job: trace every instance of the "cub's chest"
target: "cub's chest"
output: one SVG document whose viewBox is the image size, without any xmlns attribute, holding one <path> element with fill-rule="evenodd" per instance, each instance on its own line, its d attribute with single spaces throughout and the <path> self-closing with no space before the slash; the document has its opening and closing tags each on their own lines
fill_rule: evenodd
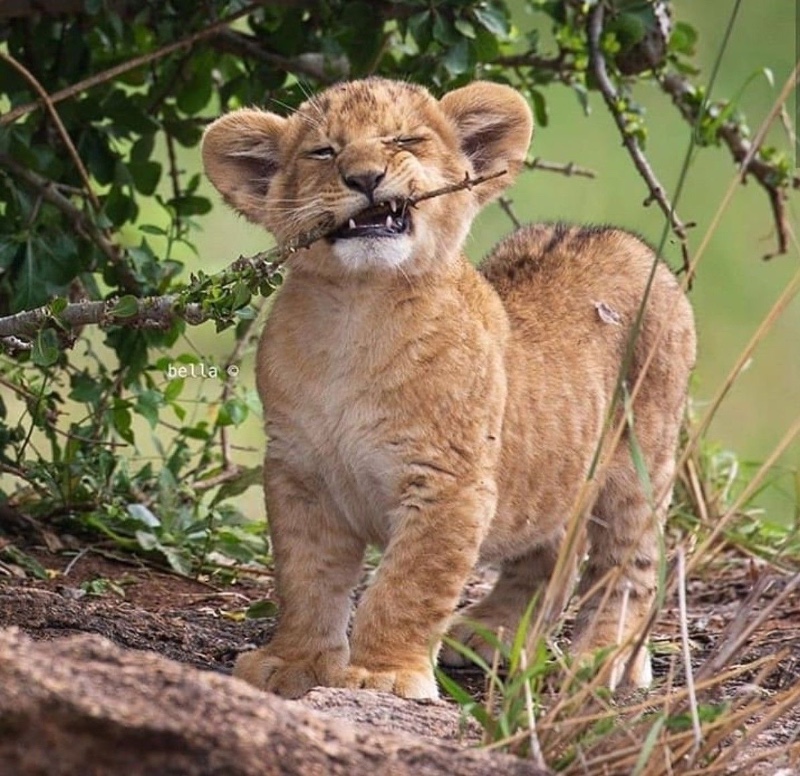
<svg viewBox="0 0 800 776">
<path fill-rule="evenodd" d="M 306 319 L 292 328 L 267 326 L 262 347 L 263 365 L 259 386 L 264 406 L 268 439 L 268 457 L 280 460 L 313 486 L 317 493 L 321 488 L 356 530 L 379 544 L 386 538 L 377 517 L 383 513 L 393 497 L 402 464 L 402 453 L 393 442 L 397 437 L 398 413 L 387 402 L 382 383 L 389 379 L 391 364 L 381 365 L 376 359 L 376 351 L 381 349 L 380 337 L 372 336 L 352 320 L 338 320 L 334 317 L 326 326 Z"/>
</svg>

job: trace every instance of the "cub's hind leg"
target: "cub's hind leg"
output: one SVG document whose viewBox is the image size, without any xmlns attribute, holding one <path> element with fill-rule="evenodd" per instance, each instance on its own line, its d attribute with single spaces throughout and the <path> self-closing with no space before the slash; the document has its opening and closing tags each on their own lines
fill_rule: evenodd
<svg viewBox="0 0 800 776">
<path fill-rule="evenodd" d="M 682 410 L 678 409 L 671 415 L 658 406 L 650 408 L 640 406 L 633 432 L 642 451 L 649 474 L 649 484 L 643 482 L 633 463 L 627 431 L 614 454 L 601 490 L 588 521 L 589 557 L 578 587 L 578 595 L 583 601 L 576 620 L 573 652 L 582 656 L 599 648 L 630 642 L 633 648 L 647 626 L 656 595 L 658 569 L 663 549 L 661 538 L 663 525 L 670 502 L 675 469 L 675 457 Z M 623 653 L 613 668 L 610 683 L 614 687 L 624 679 L 628 685 L 647 687 L 652 679 L 649 654 L 645 645 L 633 655 L 631 649 Z"/>
<path fill-rule="evenodd" d="M 234 675 L 258 687 L 286 697 L 298 697 L 316 685 L 334 686 L 342 683 L 349 656 L 347 629 L 351 607 L 350 594 L 360 576 L 365 543 L 349 532 L 346 523 L 335 519 L 333 508 L 318 488 L 313 492 L 292 472 L 279 461 L 267 460 L 265 464 L 265 488 L 276 575 L 276 588 L 280 606 L 279 621 L 275 635 L 267 646 L 240 655 L 234 668 Z"/>
<path fill-rule="evenodd" d="M 655 599 L 663 524 L 668 510 L 674 479 L 679 434 L 685 408 L 690 372 L 694 365 L 696 342 L 692 310 L 670 272 L 659 265 L 634 349 L 627 384 L 632 388 L 640 382 L 633 404 L 633 426 L 627 428 L 610 461 L 587 528 L 590 546 L 589 559 L 577 591 L 584 601 L 577 618 L 573 650 L 579 655 L 612 645 L 643 641 Z M 649 655 L 645 646 L 635 654 L 623 654 L 612 669 L 611 686 L 622 680 L 631 685 L 646 686 L 652 681 Z M 635 438 L 648 473 L 646 480 L 635 468 L 630 448 Z"/>
<path fill-rule="evenodd" d="M 577 656 L 585 655 L 598 649 L 637 640 L 646 626 L 655 597 L 660 547 L 660 525 L 664 510 L 653 510 L 651 503 L 639 489 L 634 472 L 615 477 L 610 475 L 589 520 L 588 529 L 590 545 L 589 558 L 580 580 L 577 594 L 583 602 L 576 619 L 572 650 Z M 613 667 L 610 682 L 612 689 L 621 683 L 629 659 L 634 660 L 628 669 L 629 682 L 635 686 L 648 686 L 652 679 L 649 655 L 645 646 L 634 655 L 627 649 Z"/>
<path fill-rule="evenodd" d="M 484 598 L 462 610 L 448 633 L 449 638 L 467 646 L 489 663 L 493 660 L 494 647 L 482 636 L 481 631 L 485 630 L 497 634 L 503 628 L 503 640 L 507 645 L 513 641 L 521 620 L 533 598 L 537 598 L 537 607 L 532 613 L 531 624 L 535 621 L 549 582 L 555 569 L 563 535 L 563 531 L 550 541 L 518 557 L 503 562 L 498 579 L 492 589 Z M 572 592 L 576 566 L 573 560 L 568 583 L 560 586 L 550 600 L 551 605 L 545 621 L 552 622 L 561 614 Z M 444 644 L 439 661 L 448 666 L 463 666 L 471 662 L 463 653 L 451 645 Z"/>
</svg>

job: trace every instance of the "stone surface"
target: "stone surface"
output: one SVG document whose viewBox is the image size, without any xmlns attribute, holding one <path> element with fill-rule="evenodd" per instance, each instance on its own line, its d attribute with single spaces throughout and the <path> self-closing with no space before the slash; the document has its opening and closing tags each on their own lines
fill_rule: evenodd
<svg viewBox="0 0 800 776">
<path fill-rule="evenodd" d="M 301 702 L 288 702 L 257 691 L 226 675 L 201 671 L 148 652 L 125 650 L 102 637 L 86 635 L 46 642 L 34 642 L 14 627 L 0 631 L 0 771 L 17 776 L 84 774 L 156 774 L 160 776 L 206 774 L 277 776 L 444 776 L 537 776 L 532 764 L 506 755 L 493 755 L 404 733 L 380 733 L 358 722 L 349 723 L 318 711 Z M 358 705 L 365 716 L 401 714 L 402 700 L 362 692 L 355 701 L 340 691 L 318 691 L 308 702 L 318 708 Z"/>
</svg>

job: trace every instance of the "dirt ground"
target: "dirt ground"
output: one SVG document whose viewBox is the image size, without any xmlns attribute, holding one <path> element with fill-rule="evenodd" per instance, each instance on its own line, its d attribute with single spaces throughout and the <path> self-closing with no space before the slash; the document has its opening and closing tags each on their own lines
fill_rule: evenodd
<svg viewBox="0 0 800 776">
<path fill-rule="evenodd" d="M 66 550 L 61 541 L 29 531 L 24 536 L 4 533 L 9 527 L 0 524 L 0 551 L 11 544 L 39 562 L 50 578 L 40 580 L 0 552 L 0 627 L 16 625 L 33 638 L 50 640 L 81 633 L 99 634 L 128 649 L 153 651 L 176 661 L 209 671 L 230 672 L 237 651 L 267 642 L 274 626 L 274 618 L 246 619 L 243 612 L 252 602 L 270 598 L 273 591 L 269 575 L 241 575 L 235 584 L 224 586 L 179 576 L 98 545 L 76 545 Z M 763 591 L 752 612 L 768 606 L 793 577 L 732 553 L 720 553 L 711 567 L 687 583 L 687 616 L 693 664 L 700 665 L 727 636 L 725 631 L 757 584 Z M 783 652 L 778 669 L 759 681 L 759 693 L 773 693 L 800 683 L 800 591 L 796 589 L 782 599 L 752 636 L 744 653 L 735 658 L 740 663 Z M 759 767 L 759 774 L 800 774 L 796 758 L 800 753 L 800 708 L 796 707 L 749 742 L 754 748 L 779 746 L 795 753 L 793 766 Z M 666 676 L 676 658 L 673 645 L 680 642 L 678 601 L 669 600 L 654 630 L 654 666 L 656 678 Z M 478 731 L 458 725 L 454 706 L 449 716 L 429 713 L 402 724 L 411 732 L 429 737 L 474 743 Z M 344 702 L 338 712 L 335 691 L 321 697 L 312 692 L 306 703 L 358 723 L 392 727 L 391 720 L 373 717 Z M 482 678 L 472 670 L 454 671 L 453 676 L 475 692 L 481 691 Z M 479 573 L 465 591 L 465 601 L 477 596 L 488 583 L 487 576 Z M 730 693 L 755 681 L 754 671 L 739 676 L 727 689 Z"/>
</svg>

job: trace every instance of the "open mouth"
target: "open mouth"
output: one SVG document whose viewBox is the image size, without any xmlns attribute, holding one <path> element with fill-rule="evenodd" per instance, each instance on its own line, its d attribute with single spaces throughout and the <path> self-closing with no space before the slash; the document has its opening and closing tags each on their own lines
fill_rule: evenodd
<svg viewBox="0 0 800 776">
<path fill-rule="evenodd" d="M 379 238 L 396 237 L 407 233 L 411 227 L 409 215 L 404 205 L 394 200 L 378 204 L 365 209 L 355 214 L 345 223 L 330 235 L 334 239 L 346 239 L 370 237 Z"/>
</svg>

